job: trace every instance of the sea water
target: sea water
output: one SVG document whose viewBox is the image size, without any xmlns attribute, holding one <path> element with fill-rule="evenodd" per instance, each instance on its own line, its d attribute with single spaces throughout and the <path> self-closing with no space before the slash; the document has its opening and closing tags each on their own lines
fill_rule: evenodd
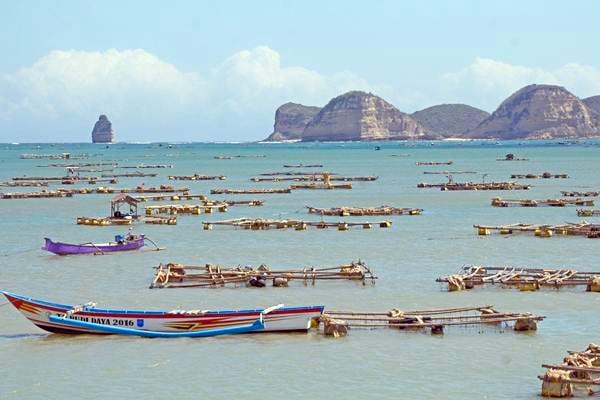
<svg viewBox="0 0 600 400">
<path fill-rule="evenodd" d="M 376 182 L 353 182 L 353 190 L 309 190 L 283 194 L 245 195 L 211 195 L 217 199 L 264 199 L 263 207 L 231 206 L 228 212 L 179 217 L 177 226 L 135 225 L 135 229 L 167 249 L 159 252 L 150 250 L 101 256 L 55 256 L 40 250 L 44 237 L 67 242 L 103 242 L 127 231 L 127 226 L 92 227 L 76 225 L 76 216 L 107 216 L 110 211 L 110 195 L 84 195 L 55 199 L 0 200 L 0 288 L 28 296 L 74 305 L 92 301 L 103 307 L 146 309 L 223 309 L 264 307 L 281 303 L 288 305 L 324 305 L 330 309 L 362 310 L 419 309 L 490 305 L 501 311 L 530 312 L 546 316 L 535 333 L 518 334 L 508 329 L 448 328 L 443 336 L 393 330 L 352 330 L 348 337 L 335 340 L 318 333 L 242 335 L 201 339 L 146 339 L 112 336 L 69 336 L 48 334 L 32 325 L 10 305 L 0 306 L 0 399 L 44 399 L 171 398 L 182 399 L 276 398 L 538 399 L 543 364 L 560 362 L 568 350 L 582 350 L 591 342 L 600 342 L 600 296 L 580 289 L 527 291 L 490 287 L 451 293 L 434 280 L 469 264 L 539 266 L 600 271 L 600 241 L 579 237 L 538 238 L 527 234 L 477 236 L 472 224 L 555 223 L 580 221 L 573 207 L 491 208 L 491 197 L 544 199 L 560 197 L 560 190 L 600 190 L 599 142 L 574 143 L 540 142 L 475 142 L 280 144 L 6 144 L 0 145 L 0 182 L 16 176 L 63 176 L 62 168 L 41 168 L 37 165 L 115 160 L 121 165 L 172 164 L 173 169 L 139 169 L 143 172 L 158 172 L 159 177 L 121 178 L 114 187 L 154 186 L 164 184 L 189 187 L 192 193 L 209 194 L 211 188 L 286 187 L 290 182 L 252 183 L 249 178 L 263 172 L 284 170 L 283 164 L 324 164 L 323 170 L 345 175 L 378 175 Z M 251 265 L 267 264 L 273 268 L 338 265 L 361 259 L 380 277 L 374 286 L 342 281 L 318 281 L 314 287 L 292 282 L 289 288 L 242 288 L 149 290 L 154 267 L 161 263 Z M 327 229 L 251 231 L 220 227 L 205 232 L 201 222 L 242 217 L 321 219 L 306 212 L 306 205 L 317 207 L 386 205 L 424 208 L 422 216 L 350 217 L 346 220 L 394 220 L 391 229 Z M 417 188 L 417 182 L 447 182 L 445 175 L 423 175 L 423 171 L 439 170 L 477 171 L 475 175 L 453 175 L 454 181 L 507 181 L 512 174 L 568 173 L 569 179 L 520 180 L 533 185 L 530 191 L 445 191 Z M 85 160 L 20 160 L 20 153 L 88 153 Z M 226 175 L 226 181 L 167 181 L 167 175 L 195 174 Z M 416 166 L 417 161 L 454 161 L 450 166 Z M 510 152 L 529 161 L 495 161 Z M 265 155 L 217 161 L 216 155 Z M 41 188 L 1 188 L 2 192 L 35 191 Z M 136 172 L 130 169 L 115 169 L 115 173 Z"/>
</svg>

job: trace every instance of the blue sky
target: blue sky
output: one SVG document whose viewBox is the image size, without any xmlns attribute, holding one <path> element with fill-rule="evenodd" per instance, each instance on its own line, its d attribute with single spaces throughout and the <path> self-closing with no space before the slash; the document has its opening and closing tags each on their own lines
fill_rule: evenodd
<svg viewBox="0 0 600 400">
<path fill-rule="evenodd" d="M 444 102 L 462 102 L 491 111 L 517 88 L 529 83 L 561 84 L 582 98 L 600 93 L 600 53 L 598 49 L 600 1 L 473 1 L 459 0 L 418 2 L 396 1 L 319 1 L 203 2 L 101 1 L 8 2 L 3 5 L 0 22 L 0 141 L 88 141 L 93 124 L 101 112 L 110 115 L 119 140 L 136 141 L 165 140 L 258 140 L 271 133 L 275 108 L 286 100 L 322 106 L 332 97 L 353 88 L 376 92 L 406 113 Z"/>
</svg>

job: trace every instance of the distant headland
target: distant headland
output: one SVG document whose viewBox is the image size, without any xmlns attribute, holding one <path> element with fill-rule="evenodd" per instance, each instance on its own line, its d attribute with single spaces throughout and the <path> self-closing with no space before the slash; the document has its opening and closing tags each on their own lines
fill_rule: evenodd
<svg viewBox="0 0 600 400">
<path fill-rule="evenodd" d="M 436 140 L 453 138 L 509 140 L 514 139 L 570 139 L 600 137 L 600 96 L 580 99 L 562 86 L 532 84 L 522 88 L 504 100 L 492 114 L 465 104 L 443 104 L 430 107 L 411 114 L 404 113 L 380 97 L 373 94 L 360 91 L 351 91 L 333 98 L 323 108 L 293 103 L 285 103 L 276 110 L 274 129 L 266 141 L 284 141 L 289 140 L 314 141 L 420 140 Z"/>
</svg>

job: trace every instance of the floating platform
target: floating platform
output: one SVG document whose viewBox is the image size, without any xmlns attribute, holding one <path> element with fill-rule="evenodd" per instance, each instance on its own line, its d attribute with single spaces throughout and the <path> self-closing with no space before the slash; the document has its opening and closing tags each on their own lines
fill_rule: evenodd
<svg viewBox="0 0 600 400">
<path fill-rule="evenodd" d="M 483 183 L 465 182 L 463 183 L 459 182 L 449 182 L 445 183 L 438 183 L 434 184 L 424 183 L 420 183 L 416 186 L 419 188 L 440 188 L 441 191 L 461 191 L 474 190 L 472 191 L 481 190 L 529 190 L 531 186 L 517 183 L 515 182 L 493 182 Z"/>
<path fill-rule="evenodd" d="M 143 196 L 132 196 L 140 202 L 157 201 L 187 201 L 194 200 L 207 201 L 208 199 L 207 195 L 197 194 L 177 194 L 173 195 L 165 195 Z"/>
<path fill-rule="evenodd" d="M 123 225 L 132 225 L 135 220 L 134 218 L 121 218 L 99 217 L 77 217 L 76 222 L 78 225 L 95 226 Z"/>
<path fill-rule="evenodd" d="M 213 176 L 197 174 L 192 175 L 170 176 L 167 178 L 170 180 L 196 181 L 217 180 L 226 180 L 226 176 L 220 175 Z"/>
<path fill-rule="evenodd" d="M 214 159 L 223 160 L 229 160 L 237 158 L 266 158 L 266 155 L 235 155 L 231 156 L 227 155 L 218 155 L 213 157 Z"/>
<path fill-rule="evenodd" d="M 407 311 L 396 308 L 382 312 L 327 311 L 323 314 L 321 321 L 325 336 L 339 337 L 347 335 L 349 329 L 364 329 L 387 328 L 411 332 L 423 332 L 428 330 L 434 335 L 443 334 L 446 328 L 475 326 L 478 330 L 484 327 L 502 329 L 508 327 L 517 332 L 524 331 L 530 332 L 537 330 L 537 323 L 545 317 L 527 313 L 514 313 L 497 311 L 490 305 L 458 308 Z"/>
<path fill-rule="evenodd" d="M 336 267 L 308 267 L 293 269 L 286 268 L 280 269 L 273 269 L 265 265 L 257 267 L 245 266 L 228 267 L 210 264 L 202 266 L 190 266 L 172 263 L 159 265 L 156 269 L 154 279 L 149 288 L 214 288 L 230 286 L 237 287 L 287 287 L 294 282 L 300 282 L 305 285 L 315 285 L 316 281 L 348 280 L 361 282 L 364 286 L 368 282 L 374 284 L 377 278 L 370 269 L 363 263 L 359 261 Z"/>
<path fill-rule="evenodd" d="M 595 191 L 583 192 L 574 191 L 568 192 L 570 191 L 561 191 L 562 196 L 567 197 L 598 197 L 600 194 L 600 192 Z"/>
<path fill-rule="evenodd" d="M 130 169 L 158 169 L 169 168 L 173 168 L 173 165 L 165 165 L 161 164 L 157 165 L 148 165 L 140 164 L 142 165 L 134 166 L 120 166 L 117 168 Z"/>
<path fill-rule="evenodd" d="M 145 215 L 150 216 L 160 214 L 178 215 L 179 214 L 196 215 L 213 213 L 213 211 L 224 212 L 228 212 L 228 205 L 224 203 L 209 205 L 201 204 L 203 205 L 193 205 L 185 204 L 171 205 L 149 206 L 145 207 Z"/>
<path fill-rule="evenodd" d="M 176 188 L 171 186 L 161 185 L 158 187 L 149 187 L 139 186 L 135 188 L 119 188 L 103 187 L 99 187 L 95 189 L 95 193 L 100 194 L 127 193 L 180 193 L 187 193 L 190 189 L 186 187 L 182 188 Z"/>
<path fill-rule="evenodd" d="M 173 216 L 152 216 L 150 217 L 146 217 L 143 219 L 144 223 L 148 224 L 163 225 L 176 225 L 177 223 L 177 218 Z"/>
<path fill-rule="evenodd" d="M 542 287 L 547 287 L 557 289 L 563 287 L 585 287 L 588 292 L 600 292 L 600 272 L 582 272 L 572 268 L 553 269 L 549 268 L 537 268 L 514 266 L 465 266 L 456 274 L 437 278 L 436 282 L 448 283 L 448 291 L 459 291 L 472 289 L 476 286 L 491 285 L 499 285 L 505 287 L 516 288 L 522 291 L 536 291 Z"/>
<path fill-rule="evenodd" d="M 337 222 L 315 221 L 289 220 L 251 219 L 253 218 L 241 218 L 232 220 L 203 222 L 203 226 L 204 230 L 211 230 L 215 226 L 227 226 L 237 228 L 253 230 L 286 229 L 305 230 L 310 227 L 319 229 L 336 228 L 341 231 L 345 231 L 353 227 L 361 227 L 364 229 L 371 229 L 374 225 L 383 228 L 388 228 L 392 226 L 392 221 L 368 222 Z"/>
<path fill-rule="evenodd" d="M 139 177 L 154 177 L 158 176 L 158 173 L 147 173 L 138 172 L 134 173 L 130 173 L 112 174 L 102 174 L 101 177 L 132 177 L 130 178 Z"/>
<path fill-rule="evenodd" d="M 413 208 L 399 208 L 387 206 L 373 207 L 346 207 L 324 208 L 319 208 L 306 206 L 308 210 L 308 213 L 329 216 L 364 216 L 387 215 L 421 215 L 423 209 Z"/>
<path fill-rule="evenodd" d="M 286 168 L 322 168 L 325 166 L 322 164 L 284 164 L 283 167 Z"/>
<path fill-rule="evenodd" d="M 74 195 L 70 192 L 66 191 L 42 191 L 38 192 L 27 192 L 5 193 L 0 193 L 0 199 L 31 199 L 38 198 L 36 199 L 43 198 L 60 198 L 71 197 Z"/>
<path fill-rule="evenodd" d="M 49 186 L 49 182 L 45 181 L 7 181 L 5 182 L 0 182 L 0 187 L 45 187 Z"/>
<path fill-rule="evenodd" d="M 579 209 L 575 211 L 577 211 L 577 215 L 581 217 L 585 217 L 600 216 L 600 210 L 593 210 Z"/>
<path fill-rule="evenodd" d="M 546 374 L 537 377 L 542 381 L 541 396 L 546 397 L 563 398 L 567 397 L 580 396 L 584 397 L 597 396 L 600 392 L 596 389 L 600 384 L 600 345 L 591 343 L 585 351 L 568 351 L 566 356 L 561 364 L 542 364 L 542 368 L 546 368 Z"/>
<path fill-rule="evenodd" d="M 87 154 L 79 154 L 61 153 L 59 154 L 21 154 L 20 157 L 22 159 L 45 159 L 56 160 L 77 159 L 81 159 L 89 157 Z"/>
<path fill-rule="evenodd" d="M 335 190 L 337 189 L 348 190 L 352 189 L 352 183 L 338 184 L 334 184 L 322 182 L 322 183 L 295 184 L 289 186 L 291 190 Z"/>
<path fill-rule="evenodd" d="M 552 178 L 557 179 L 565 179 L 569 178 L 568 174 L 560 173 L 562 174 L 554 174 L 547 172 L 545 172 L 540 175 L 536 174 L 513 174 L 511 175 L 511 179 L 550 179 Z"/>
<path fill-rule="evenodd" d="M 475 174 L 478 172 L 474 171 L 423 171 L 423 174 L 431 174 L 448 175 L 467 174 Z"/>
<path fill-rule="evenodd" d="M 478 235 L 483 236 L 489 235 L 493 230 L 503 235 L 508 235 L 518 232 L 533 233 L 535 236 L 545 238 L 557 235 L 563 236 L 570 235 L 585 236 L 589 238 L 600 238 L 600 224 L 592 224 L 585 221 L 580 223 L 568 223 L 552 225 L 548 224 L 530 224 L 520 223 L 504 225 L 472 225 L 477 231 Z"/>
<path fill-rule="evenodd" d="M 336 175 L 338 174 L 330 172 L 324 171 L 319 172 L 313 171 L 315 172 L 303 171 L 275 171 L 271 172 L 267 172 L 258 174 L 260 176 L 308 176 L 321 175 L 328 174 L 332 176 Z"/>
<path fill-rule="evenodd" d="M 445 161 L 441 162 L 431 161 L 417 161 L 415 164 L 418 166 L 427 166 L 446 165 L 452 165 L 453 163 L 453 161 Z"/>
<path fill-rule="evenodd" d="M 495 207 L 507 207 L 511 206 L 532 207 L 544 206 L 555 207 L 563 207 L 571 205 L 578 206 L 594 206 L 594 200 L 586 200 L 578 198 L 576 199 L 549 199 L 541 200 L 519 199 L 515 200 L 507 199 L 503 199 L 498 197 L 491 200 L 491 205 Z"/>
<path fill-rule="evenodd" d="M 39 165 L 36 167 L 46 168 L 50 167 L 67 168 L 94 167 L 101 166 L 110 166 L 115 167 L 119 164 L 112 162 L 101 162 L 99 163 L 71 163 L 67 164 L 63 163 L 56 163 L 45 165 Z"/>
<path fill-rule="evenodd" d="M 277 188 L 265 189 L 255 188 L 253 189 L 211 189 L 210 193 L 213 194 L 287 194 L 291 193 L 291 188 Z"/>
<path fill-rule="evenodd" d="M 324 182 L 325 178 L 321 175 L 315 174 L 313 175 L 296 176 L 274 177 L 254 177 L 250 178 L 251 181 L 258 182 L 280 182 L 284 181 L 305 182 Z M 328 181 L 343 181 L 347 182 L 352 181 L 375 181 L 379 178 L 376 176 L 330 176 Z"/>
</svg>

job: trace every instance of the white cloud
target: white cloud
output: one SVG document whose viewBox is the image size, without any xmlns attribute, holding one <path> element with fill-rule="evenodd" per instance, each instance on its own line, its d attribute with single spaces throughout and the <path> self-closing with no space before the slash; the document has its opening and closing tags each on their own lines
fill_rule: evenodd
<svg viewBox="0 0 600 400">
<path fill-rule="evenodd" d="M 554 84 L 563 86 L 579 97 L 585 97 L 600 94 L 600 69 L 592 66 L 573 63 L 566 64 L 555 69 L 549 70 L 505 63 L 487 58 L 476 58 L 470 65 L 458 71 L 445 74 L 440 77 L 441 96 L 446 99 L 454 97 L 456 101 L 461 101 L 492 110 L 496 108 L 501 101 L 520 88 L 531 83 L 548 84 Z"/>
</svg>

